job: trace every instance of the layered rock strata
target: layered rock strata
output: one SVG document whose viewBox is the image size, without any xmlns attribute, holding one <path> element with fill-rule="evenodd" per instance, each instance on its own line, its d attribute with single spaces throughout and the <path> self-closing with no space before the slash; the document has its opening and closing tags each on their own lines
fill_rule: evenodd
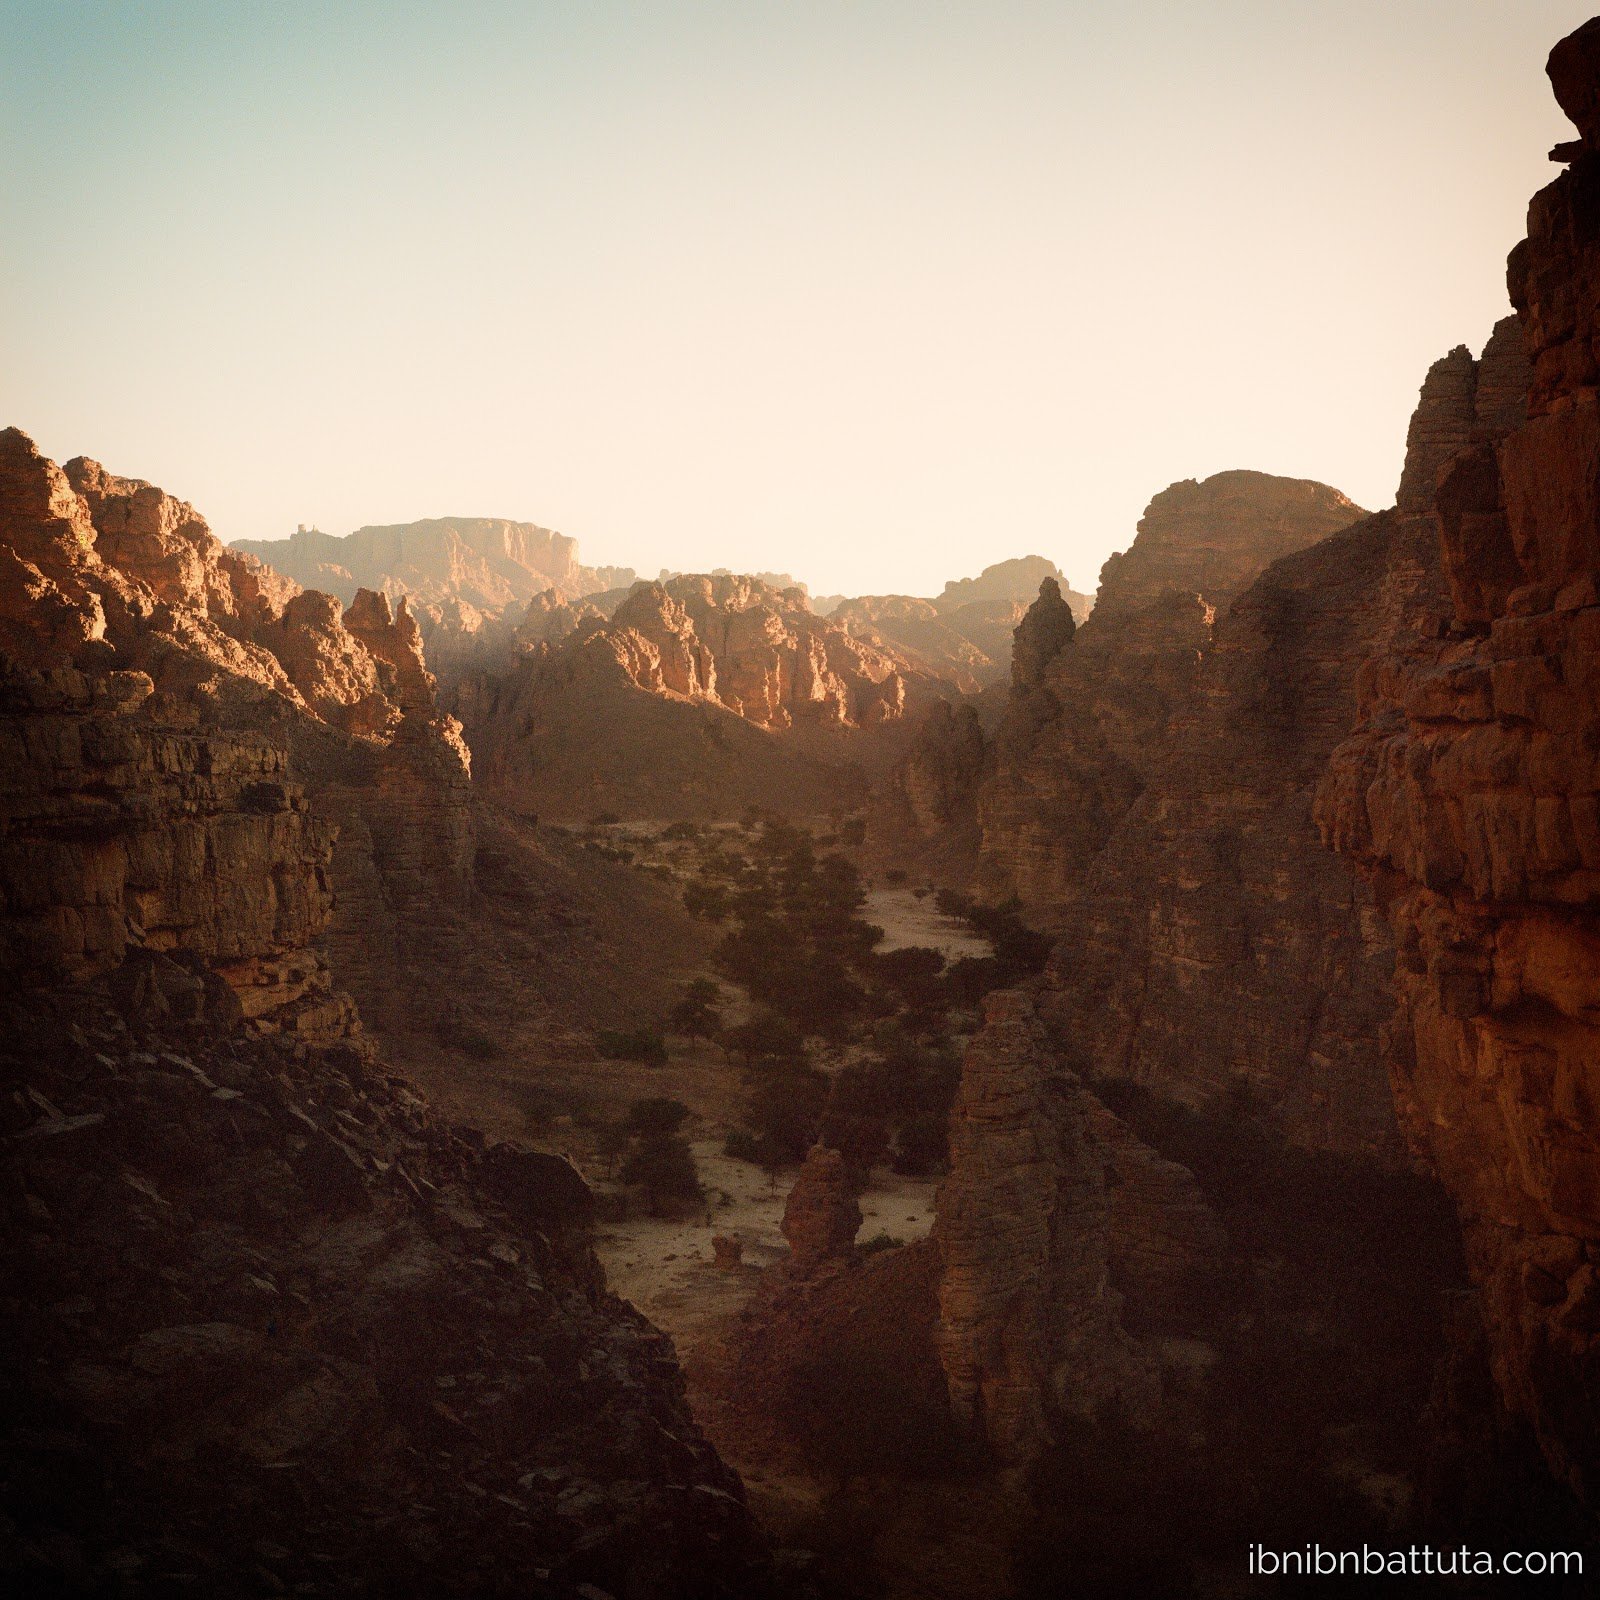
<svg viewBox="0 0 1600 1600">
<path fill-rule="evenodd" d="M 251 555 L 298 584 L 330 593 L 347 605 L 362 587 L 421 604 L 461 603 L 495 613 L 524 604 L 552 585 L 579 596 L 633 582 L 631 569 L 583 567 L 578 560 L 576 539 L 533 524 L 494 518 L 433 518 L 407 524 L 363 527 L 344 537 L 304 528 L 286 540 L 238 540 L 231 547 Z"/>
<path fill-rule="evenodd" d="M 1554 152 L 1571 166 L 1530 202 L 1527 239 L 1512 253 L 1507 276 L 1533 367 L 1526 421 L 1496 443 L 1472 442 L 1437 469 L 1437 498 L 1454 623 L 1440 636 L 1374 658 L 1360 677 L 1360 729 L 1337 753 L 1318 802 L 1330 842 L 1370 876 L 1395 928 L 1401 1017 L 1389 1054 L 1397 1104 L 1413 1148 L 1430 1163 L 1459 1206 L 1499 1394 L 1510 1415 L 1531 1425 L 1553 1470 L 1592 1504 L 1600 1481 L 1600 1277 L 1600 1123 L 1591 1083 L 1600 1048 L 1600 844 L 1600 524 L 1600 152 L 1600 22 L 1590 22 L 1551 52 L 1550 77 L 1581 138 Z"/>
<path fill-rule="evenodd" d="M 473 847 L 469 757 L 457 722 L 439 711 L 417 624 L 403 598 L 394 606 L 377 591 L 360 590 L 345 609 L 329 594 L 300 590 L 247 555 L 221 546 L 194 508 L 151 485 L 117 476 L 82 458 L 57 469 L 14 428 L 0 436 L 1 559 L 10 566 L 0 597 L 0 649 L 22 664 L 135 669 L 150 675 L 158 714 L 207 728 L 252 729 L 279 744 L 319 814 L 337 825 L 334 863 L 340 901 L 327 941 L 342 976 L 380 1027 L 388 1027 L 414 984 L 410 966 L 438 960 L 443 930 L 469 906 Z"/>
<path fill-rule="evenodd" d="M 82 462 L 57 470 L 13 430 L 0 436 L 0 1053 L 9 1085 L 0 1168 L 7 1278 L 6 1365 L 16 1378 L 0 1445 L 7 1514 L 0 1565 L 22 1591 L 524 1595 L 762 1593 L 767 1569 L 736 1482 L 693 1427 L 669 1344 L 607 1293 L 589 1243 L 589 1194 L 566 1162 L 455 1132 L 379 1060 L 321 951 L 346 880 L 329 816 L 345 783 L 351 820 L 368 828 L 380 888 L 449 884 L 463 873 L 452 794 L 467 775 L 459 738 L 438 715 L 412 620 L 375 593 L 338 603 L 273 587 L 250 560 L 220 548 L 188 506 Z"/>
<path fill-rule="evenodd" d="M 1355 521 L 1360 509 L 1327 486 L 1246 471 L 1176 484 L 1151 501 L 1132 547 L 1106 562 L 1095 609 L 1076 636 L 1045 626 L 1044 608 L 1053 615 L 1060 597 L 1045 597 L 1033 624 L 1043 632 L 1028 661 L 1013 664 L 1013 691 L 995 741 L 994 774 L 983 790 L 978 813 L 983 838 L 980 883 L 993 898 L 1018 897 L 1045 921 L 1059 924 L 1075 900 L 1086 867 L 1163 757 L 1172 718 L 1192 693 L 1219 613 L 1271 562 Z"/>
<path fill-rule="evenodd" d="M 1046 1445 L 1060 1416 L 1091 1418 L 1114 1402 L 1131 1418 L 1152 1419 L 1162 1391 L 1160 1356 L 1129 1332 L 1130 1325 L 1165 1332 L 1185 1325 L 1193 1286 L 1219 1260 L 1225 1237 L 1188 1172 L 1144 1147 L 1060 1065 L 1026 995 L 1003 990 L 987 1000 L 985 1026 L 969 1048 L 951 1118 L 950 1173 L 939 1188 L 935 1237 L 939 1256 L 937 1346 L 955 1416 L 981 1433 L 1003 1466 L 1025 1465 Z"/>
</svg>

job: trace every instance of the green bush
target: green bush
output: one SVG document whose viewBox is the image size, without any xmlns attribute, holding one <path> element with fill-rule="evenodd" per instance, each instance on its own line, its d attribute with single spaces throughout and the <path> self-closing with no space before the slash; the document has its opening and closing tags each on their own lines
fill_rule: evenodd
<svg viewBox="0 0 1600 1600">
<path fill-rule="evenodd" d="M 684 986 L 681 997 L 669 1015 L 668 1025 L 674 1032 L 691 1039 L 712 1038 L 718 1033 L 721 1022 L 721 991 L 713 980 L 700 978 Z"/>
<path fill-rule="evenodd" d="M 605 1059 L 632 1061 L 654 1066 L 666 1065 L 668 1058 L 665 1040 L 660 1033 L 645 1026 L 631 1030 L 598 1030 L 595 1036 L 598 1053 Z"/>
<path fill-rule="evenodd" d="M 656 1133 L 643 1138 L 623 1166 L 621 1175 L 623 1183 L 644 1188 L 651 1214 L 661 1214 L 675 1203 L 698 1201 L 703 1195 L 693 1154 L 687 1142 L 676 1134 Z"/>
<path fill-rule="evenodd" d="M 690 1113 L 688 1107 L 679 1100 L 662 1097 L 650 1097 L 633 1102 L 629 1109 L 626 1124 L 629 1133 L 642 1136 L 677 1133 Z"/>
</svg>

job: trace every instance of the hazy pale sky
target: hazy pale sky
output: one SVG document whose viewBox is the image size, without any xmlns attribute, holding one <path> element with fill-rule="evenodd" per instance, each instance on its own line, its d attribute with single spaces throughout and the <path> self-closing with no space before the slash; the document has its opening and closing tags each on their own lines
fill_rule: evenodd
<svg viewBox="0 0 1600 1600">
<path fill-rule="evenodd" d="M 790 570 L 819 590 L 927 592 L 1009 554 L 1044 553 L 1087 589 L 1153 494 L 1172 481 L 1239 466 L 1327 480 L 1370 508 L 1391 503 L 1413 397 L 1429 361 L 1461 341 L 1477 349 L 1506 306 L 1502 265 L 1566 127 L 1542 73 L 1548 48 L 1590 10 L 1554 0 L 1112 0 L 1102 3 L 508 4 L 0 3 L 0 412 L 59 460 L 81 452 L 192 499 L 226 540 L 453 514 L 525 518 L 575 534 L 589 563 Z"/>
</svg>

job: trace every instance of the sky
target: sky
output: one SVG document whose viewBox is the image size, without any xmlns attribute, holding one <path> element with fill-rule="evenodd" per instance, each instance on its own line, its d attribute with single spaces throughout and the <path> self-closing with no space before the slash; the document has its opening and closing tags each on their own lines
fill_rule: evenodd
<svg viewBox="0 0 1600 1600">
<path fill-rule="evenodd" d="M 1430 362 L 1460 342 L 1477 350 L 1506 306 L 1503 264 L 1566 128 L 1542 70 L 1550 46 L 1589 12 L 1554 0 L 1177 0 L 642 4 L 96 3 L 0 1 L 0 413 L 58 461 L 82 453 L 194 502 L 224 540 L 452 515 L 513 517 L 571 533 L 589 564 L 790 571 L 820 592 L 928 592 L 1008 555 L 1046 554 L 1087 590 L 1153 495 L 1174 481 L 1239 467 L 1324 480 L 1371 509 L 1392 503 L 1415 393 Z"/>
</svg>

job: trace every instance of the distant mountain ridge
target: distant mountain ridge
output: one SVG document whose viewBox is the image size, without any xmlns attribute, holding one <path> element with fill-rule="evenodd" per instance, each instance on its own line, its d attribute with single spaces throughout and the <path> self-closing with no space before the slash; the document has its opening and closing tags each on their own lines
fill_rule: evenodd
<svg viewBox="0 0 1600 1600">
<path fill-rule="evenodd" d="M 638 577 L 629 567 L 586 568 L 579 563 L 576 539 L 532 523 L 493 518 L 444 517 L 393 525 L 368 525 L 342 537 L 303 527 L 287 540 L 236 540 L 232 547 L 252 555 L 303 586 L 331 593 L 348 605 L 360 587 L 431 603 L 458 600 L 487 611 L 523 604 L 552 586 L 576 597 L 629 585 Z"/>
</svg>

